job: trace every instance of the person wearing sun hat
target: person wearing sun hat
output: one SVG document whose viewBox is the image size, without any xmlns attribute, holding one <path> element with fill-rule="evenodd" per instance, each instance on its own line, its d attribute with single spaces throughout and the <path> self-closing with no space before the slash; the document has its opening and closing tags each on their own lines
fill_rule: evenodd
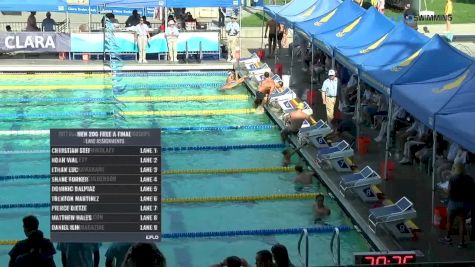
<svg viewBox="0 0 475 267">
<path fill-rule="evenodd" d="M 296 105 L 296 110 L 290 113 L 285 117 L 284 118 L 284 122 L 286 126 L 281 132 L 281 137 L 284 144 L 287 140 L 289 135 L 292 134 L 297 134 L 299 131 L 304 121 L 304 120 L 309 119 L 309 115 L 302 111 L 305 107 L 304 103 L 301 102 Z"/>
<path fill-rule="evenodd" d="M 165 32 L 165 36 L 167 40 L 168 51 L 169 61 L 174 62 L 178 62 L 177 55 L 177 43 L 179 35 L 179 32 L 176 26 L 175 20 L 171 20 L 168 22 L 168 26 Z"/>
<path fill-rule="evenodd" d="M 330 124 L 334 117 L 334 109 L 339 85 L 335 70 L 331 69 L 330 69 L 328 73 L 328 78 L 324 81 L 321 89 L 322 93 L 322 96 L 323 104 L 326 105 L 327 122 Z"/>
<path fill-rule="evenodd" d="M 240 32 L 240 27 L 236 20 L 236 16 L 237 15 L 233 14 L 231 16 L 231 20 L 226 26 L 227 39 L 228 57 L 228 61 L 232 61 L 234 58 L 234 53 L 236 49 L 237 44 L 238 36 Z"/>
</svg>

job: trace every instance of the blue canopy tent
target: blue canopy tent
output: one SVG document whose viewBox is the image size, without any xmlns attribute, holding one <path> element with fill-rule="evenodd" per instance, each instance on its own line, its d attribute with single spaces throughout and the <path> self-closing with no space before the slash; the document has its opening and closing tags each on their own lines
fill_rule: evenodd
<svg viewBox="0 0 475 267">
<path fill-rule="evenodd" d="M 399 80 L 412 81 L 411 83 L 393 85 L 392 97 L 409 112 L 423 123 L 433 128 L 433 145 L 432 166 L 435 170 L 436 146 L 436 132 L 439 132 L 470 151 L 475 152 L 475 128 L 472 122 L 475 114 L 475 61 L 449 45 L 442 49 L 436 49 L 418 58 L 410 72 L 406 72 Z M 435 190 L 435 175 L 433 171 L 432 180 L 432 211 L 434 210 Z M 440 74 L 444 76 L 438 78 Z"/>
<path fill-rule="evenodd" d="M 466 77 L 455 94 L 445 106 L 436 114 L 435 121 L 435 129 L 442 134 L 452 140 L 455 140 L 460 145 L 475 154 L 475 124 L 472 123 L 475 116 L 475 61 L 466 72 Z M 465 73 L 461 76 L 464 77 Z"/>
<path fill-rule="evenodd" d="M 290 28 L 294 28 L 297 23 L 314 19 L 321 16 L 334 9 L 341 4 L 341 0 L 318 0 L 315 4 L 299 14 L 293 16 L 289 16 L 285 17 L 281 23 L 285 25 L 286 27 Z"/>
<path fill-rule="evenodd" d="M 453 47 L 440 37 L 436 36 L 428 48 L 417 58 L 413 64 L 395 83 L 392 87 L 391 97 L 411 114 L 423 123 L 433 128 L 433 119 L 435 114 L 439 112 L 443 108 L 448 112 L 446 105 L 458 92 L 458 86 L 467 79 L 469 74 L 473 75 L 468 70 L 473 63 L 472 59 L 457 49 Z M 474 101 L 472 98 L 467 100 Z"/>
<path fill-rule="evenodd" d="M 375 53 L 379 56 L 372 58 L 385 57 L 389 54 L 397 63 L 397 53 L 404 53 L 407 57 L 423 46 L 428 40 L 428 38 L 423 36 L 407 26 L 404 22 L 400 22 L 389 32 L 383 33 L 383 30 L 378 33 L 378 38 L 370 32 L 368 37 L 359 35 L 357 39 L 350 38 L 341 43 L 335 50 L 335 56 L 338 61 L 353 72 L 357 72 L 359 67 L 367 58 L 371 57 L 371 54 Z M 372 28 L 376 31 L 380 30 L 380 25 Z M 368 42 L 369 38 L 373 40 L 373 42 Z M 376 53 L 379 49 L 380 51 Z M 398 59 L 403 59 L 404 57 Z"/>
<path fill-rule="evenodd" d="M 420 69 L 419 65 L 415 63 L 419 57 L 434 57 L 434 53 L 438 53 L 438 51 L 451 51 L 442 55 L 444 60 L 450 61 L 455 55 L 456 58 L 459 54 L 458 50 L 456 51 L 441 37 L 439 35 L 435 35 L 428 43 L 405 59 L 395 63 L 382 66 L 374 64 L 370 62 L 363 64 L 359 70 L 361 79 L 369 85 L 379 91 L 387 95 L 390 95 L 390 87 L 404 74 L 415 69 Z M 431 68 L 431 72 L 433 77 L 443 76 L 447 71 L 452 72 L 446 68 L 449 66 L 438 68 Z M 466 63 L 461 62 L 464 67 Z M 459 68 L 457 67 L 451 70 L 456 70 Z M 414 69 L 412 68 L 414 64 Z"/>
<path fill-rule="evenodd" d="M 360 16 L 356 18 L 351 22 L 329 31 L 320 33 L 314 35 L 314 43 L 322 50 L 326 53 L 333 56 L 333 51 L 338 44 L 351 37 L 351 35 L 362 27 L 373 27 L 375 22 L 375 16 L 383 16 L 374 8 L 372 7 L 365 12 L 363 12 Z"/>
<path fill-rule="evenodd" d="M 301 14 L 306 11 L 313 6 L 314 6 L 316 2 L 321 0 L 317 0 L 299 1 L 295 0 L 284 6 L 281 10 L 276 13 L 274 19 L 278 22 L 280 23 L 286 20 L 286 17 L 293 16 Z"/>
<path fill-rule="evenodd" d="M 364 9 L 363 9 L 352 1 L 344 1 L 334 9 L 314 19 L 305 21 L 300 23 L 296 23 L 296 30 L 304 34 L 312 40 L 313 35 L 330 31 L 347 24 L 352 22 L 364 13 Z"/>
<path fill-rule="evenodd" d="M 65 12 L 67 4 L 65 0 L 44 0 L 40 1 L 36 0 L 24 0 L 20 1 L 14 0 L 2 0 L 0 3 L 0 10 L 3 11 L 40 11 L 61 12 Z"/>
</svg>

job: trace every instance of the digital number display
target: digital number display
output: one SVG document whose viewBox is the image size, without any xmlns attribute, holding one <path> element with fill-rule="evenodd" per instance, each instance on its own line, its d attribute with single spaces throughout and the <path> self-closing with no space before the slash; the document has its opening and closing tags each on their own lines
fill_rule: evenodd
<svg viewBox="0 0 475 267">
<path fill-rule="evenodd" d="M 405 264 L 416 263 L 416 256 L 415 252 L 411 251 L 397 251 L 395 252 L 378 252 L 358 253 L 354 253 L 355 260 L 355 264 L 361 264 L 373 266 L 390 265 Z"/>
</svg>

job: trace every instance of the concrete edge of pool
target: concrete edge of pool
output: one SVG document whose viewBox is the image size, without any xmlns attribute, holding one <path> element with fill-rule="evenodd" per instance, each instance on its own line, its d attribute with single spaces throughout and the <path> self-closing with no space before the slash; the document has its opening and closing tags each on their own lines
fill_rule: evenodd
<svg viewBox="0 0 475 267">
<path fill-rule="evenodd" d="M 370 244 L 371 246 L 379 251 L 387 251 L 396 248 L 401 248 L 394 239 L 388 238 L 383 239 L 379 236 L 371 231 L 367 226 L 368 224 L 366 219 L 354 208 L 349 199 L 347 199 L 340 194 L 338 186 L 331 180 L 328 174 L 314 163 L 314 159 L 310 150 L 306 148 L 300 150 L 300 154 L 307 162 L 318 174 L 325 186 L 329 188 L 334 198 L 343 210 L 352 220 L 357 229 Z M 274 112 L 265 107 L 266 114 L 278 125 L 281 130 L 285 126 L 283 123 Z M 246 88 L 255 96 L 256 88 L 248 81 L 246 81 Z M 289 138 L 295 147 L 299 147 L 298 141 L 296 136 L 290 134 Z M 242 77 L 244 75 L 243 70 L 240 65 L 238 70 Z"/>
<path fill-rule="evenodd" d="M 108 72 L 112 70 L 109 67 L 104 65 L 102 60 L 92 61 L 85 63 L 81 61 L 74 61 L 42 60 L 32 61 L 30 60 L 22 62 L 18 60 L 0 60 L 0 73 L 25 72 Z M 135 62 L 125 62 L 121 71 L 200 71 L 223 70 L 229 70 L 233 68 L 233 63 L 224 61 L 204 61 L 201 63 L 181 63 L 171 64 L 164 61 L 164 63 L 158 62 L 143 64 L 139 64 Z"/>
</svg>

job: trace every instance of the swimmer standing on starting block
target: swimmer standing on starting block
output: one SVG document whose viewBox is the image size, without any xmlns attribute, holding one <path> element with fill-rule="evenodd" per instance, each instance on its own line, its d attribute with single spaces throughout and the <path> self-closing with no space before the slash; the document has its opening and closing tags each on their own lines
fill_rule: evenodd
<svg viewBox="0 0 475 267">
<path fill-rule="evenodd" d="M 227 78 L 226 83 L 220 90 L 232 89 L 237 86 L 241 84 L 247 79 L 250 77 L 244 77 L 237 79 L 237 76 L 234 70 L 228 73 L 228 77 Z"/>
</svg>

